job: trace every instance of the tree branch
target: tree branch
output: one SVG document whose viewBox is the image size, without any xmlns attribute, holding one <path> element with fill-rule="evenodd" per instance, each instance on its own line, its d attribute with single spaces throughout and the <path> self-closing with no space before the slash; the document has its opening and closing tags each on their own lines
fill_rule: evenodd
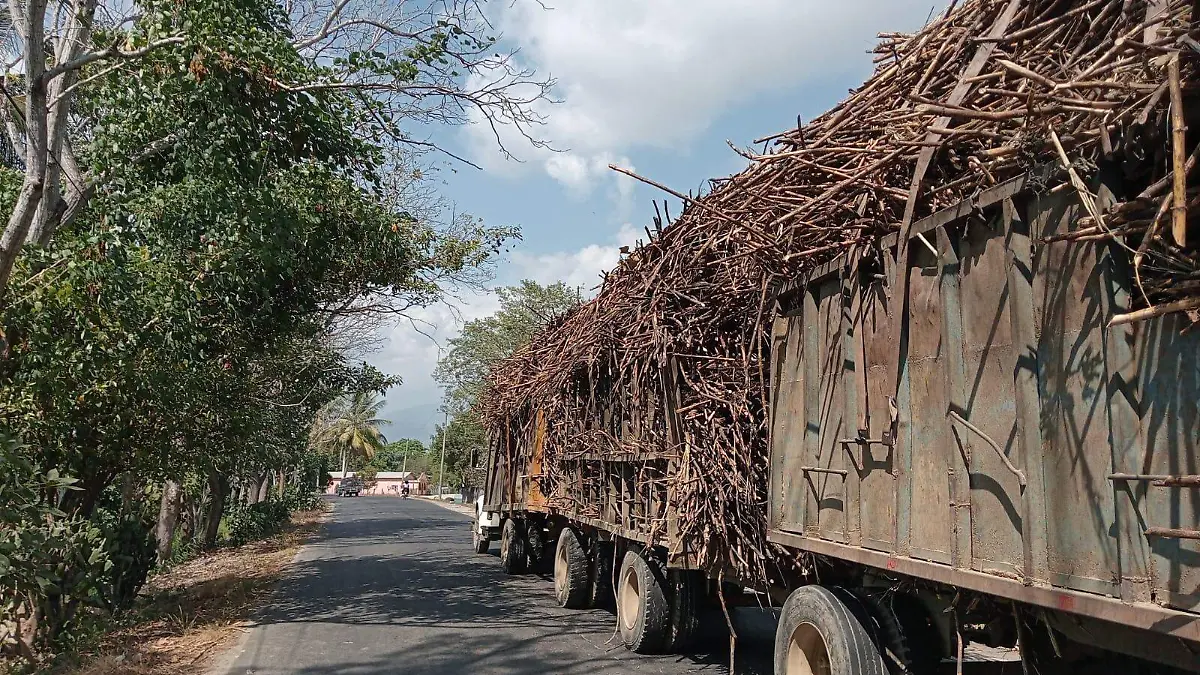
<svg viewBox="0 0 1200 675">
<path fill-rule="evenodd" d="M 47 81 L 72 70 L 77 70 L 97 61 L 113 58 L 130 59 L 142 57 L 159 48 L 174 44 L 183 44 L 186 39 L 182 36 L 173 36 L 154 41 L 139 49 L 130 51 L 123 51 L 119 49 L 116 42 L 104 50 L 94 51 L 49 69 L 45 73 L 44 77 Z"/>
</svg>

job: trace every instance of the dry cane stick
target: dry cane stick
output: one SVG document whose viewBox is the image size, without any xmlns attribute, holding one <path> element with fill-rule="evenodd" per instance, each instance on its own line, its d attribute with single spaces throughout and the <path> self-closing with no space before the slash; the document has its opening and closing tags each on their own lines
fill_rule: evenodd
<svg viewBox="0 0 1200 675">
<path fill-rule="evenodd" d="M 1107 325 L 1110 327 L 1152 318 L 1172 313 L 1196 309 L 1200 309 L 1200 297 L 1192 297 L 1176 301 L 1150 307 L 1123 314 L 1114 315 Z"/>
<path fill-rule="evenodd" d="M 1172 219 L 1172 232 L 1175 243 L 1180 247 L 1186 246 L 1187 213 L 1186 208 L 1186 185 L 1184 165 L 1185 161 L 1185 137 L 1186 131 L 1183 112 L 1180 76 L 1180 57 L 1178 52 L 1172 55 L 1168 65 L 1168 72 L 1170 88 L 1172 135 L 1173 196 Z"/>
<path fill-rule="evenodd" d="M 724 593 L 724 568 L 718 573 L 718 593 L 721 606 L 730 634 L 730 662 L 729 671 L 730 675 L 735 675 L 735 655 L 737 639 L 737 635 L 730 616 L 726 603 Z"/>
<path fill-rule="evenodd" d="M 1140 266 L 1152 241 L 1157 235 L 1157 231 L 1167 212 L 1169 206 L 1172 202 L 1172 198 L 1166 198 L 1161 202 L 1160 207 L 1143 237 L 1142 241 L 1133 257 L 1133 268 L 1135 280 L 1146 304 L 1151 304 L 1143 286 L 1140 274 Z"/>
</svg>

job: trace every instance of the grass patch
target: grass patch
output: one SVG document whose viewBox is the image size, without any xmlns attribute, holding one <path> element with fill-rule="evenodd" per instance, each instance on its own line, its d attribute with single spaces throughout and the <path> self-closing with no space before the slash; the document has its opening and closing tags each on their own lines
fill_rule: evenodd
<svg viewBox="0 0 1200 675">
<path fill-rule="evenodd" d="M 206 672 L 208 665 L 250 627 L 250 613 L 266 604 L 274 585 L 291 562 L 299 547 L 315 533 L 327 515 L 326 509 L 293 513 L 290 522 L 276 535 L 235 548 L 221 549 L 174 566 L 148 580 L 135 605 L 101 640 L 96 648 L 73 658 L 71 663 L 58 666 L 51 672 L 63 675 L 159 675 Z"/>
</svg>

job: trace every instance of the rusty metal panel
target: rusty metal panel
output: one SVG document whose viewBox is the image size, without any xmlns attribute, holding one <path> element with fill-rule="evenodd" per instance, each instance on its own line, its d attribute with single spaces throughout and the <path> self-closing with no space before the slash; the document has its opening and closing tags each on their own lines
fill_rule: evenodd
<svg viewBox="0 0 1200 675">
<path fill-rule="evenodd" d="M 1022 571 L 1023 579 L 1044 582 L 1048 579 L 1048 541 L 1045 500 L 1044 459 L 1041 433 L 1038 379 L 1038 331 L 1034 313 L 1032 241 L 1029 223 L 1012 199 L 1005 199 L 1002 205 L 1002 220 L 1004 224 L 1008 288 L 1011 306 L 1010 316 L 1014 352 L 1017 356 L 1013 371 L 1016 417 L 1016 438 L 1021 460 L 1022 484 L 1022 540 L 1023 550 Z"/>
<path fill-rule="evenodd" d="M 975 221 L 968 225 L 960 242 L 961 271 L 960 276 L 964 364 L 968 393 L 963 416 L 988 438 L 957 424 L 953 430 L 969 453 L 971 473 L 972 568 L 1013 577 L 1022 573 L 1023 548 L 1021 538 L 1023 501 L 1019 481 L 986 440 L 991 439 L 1001 448 L 1010 462 L 1019 466 L 1014 378 L 1018 354 L 1012 338 L 1011 291 L 1008 286 L 1008 266 L 1003 219 L 996 218 L 986 224 Z"/>
<path fill-rule="evenodd" d="M 1112 469 L 1115 473 L 1144 474 L 1142 465 L 1145 443 L 1139 416 L 1142 406 L 1137 361 L 1134 351 L 1136 336 L 1142 327 L 1135 325 L 1121 325 L 1107 329 L 1105 335 L 1106 361 L 1108 365 L 1107 392 L 1111 438 Z M 1150 549 L 1142 530 L 1148 517 L 1145 483 L 1114 482 L 1112 486 L 1114 501 L 1114 534 L 1117 539 L 1118 559 L 1120 574 L 1120 596 L 1123 601 L 1144 603 L 1151 601 Z M 1125 311 L 1129 307 L 1132 275 L 1127 255 L 1115 244 L 1102 247 L 1102 270 L 1108 289 L 1111 312 Z"/>
<path fill-rule="evenodd" d="M 1106 330 L 1107 319 L 1127 306 L 1131 285 L 1126 252 L 1111 244 L 1037 243 L 1038 239 L 1070 228 L 1081 213 L 1071 192 L 1010 196 L 986 210 L 987 221 L 965 217 L 922 230 L 936 235 L 938 252 L 913 241 L 909 278 L 911 316 L 901 336 L 900 363 L 888 363 L 890 325 L 887 290 L 874 283 L 859 292 L 841 277 L 813 282 L 804 294 L 803 318 L 789 317 L 775 343 L 782 352 L 777 381 L 791 389 L 772 401 L 775 418 L 771 448 L 784 454 L 772 467 L 783 514 L 794 508 L 795 524 L 772 528 L 772 541 L 1108 621 L 1136 624 L 1168 635 L 1181 629 L 1194 635 L 1194 614 L 1172 614 L 1173 610 L 1200 611 L 1200 541 L 1144 535 L 1147 527 L 1200 531 L 1200 488 L 1155 486 L 1150 475 L 1200 475 L 1200 331 L 1181 333 L 1186 322 L 1175 316 Z M 839 442 L 864 429 L 868 438 L 879 438 L 892 426 L 886 398 L 899 369 L 895 444 L 853 445 L 859 454 L 848 454 Z M 853 473 L 859 460 L 862 543 L 855 545 L 845 515 L 847 487 L 837 469 Z M 963 495 L 963 468 L 969 469 L 969 509 L 953 509 L 951 495 Z M 799 481 L 795 457 L 806 467 L 827 470 Z M 1143 476 L 1110 480 L 1112 472 Z M 884 250 L 883 265 L 895 265 Z"/>
<path fill-rule="evenodd" d="M 1094 244 L 1062 242 L 1039 247 L 1035 262 L 1035 292 L 1039 331 L 1038 355 L 1043 465 L 1046 499 L 1049 581 L 1055 585 L 1091 592 L 1118 595 L 1118 548 L 1114 530 L 1113 484 L 1107 479 L 1112 463 L 1108 409 L 1104 327 L 1110 313 L 1107 289 L 1101 278 Z M 1031 222 L 1041 238 L 1071 229 L 1081 211 L 1073 196 L 1046 196 L 1031 201 Z"/>
<path fill-rule="evenodd" d="M 841 318 L 840 335 L 842 339 L 841 379 L 843 398 L 843 421 L 841 437 L 833 440 L 837 445 L 833 452 L 839 453 L 847 472 L 845 476 L 845 524 L 847 543 L 861 546 L 863 507 L 861 490 L 863 471 L 861 465 L 863 446 L 858 443 L 848 443 L 850 439 L 859 437 L 859 432 L 866 429 L 865 380 L 862 373 L 863 353 L 862 337 L 857 327 L 861 324 L 862 300 L 859 292 L 858 265 L 853 264 L 843 272 L 841 282 Z"/>
<path fill-rule="evenodd" d="M 891 417 L 888 403 L 894 380 L 895 364 L 890 362 L 894 350 L 891 345 L 887 311 L 887 297 L 882 283 L 875 283 L 865 288 L 862 304 L 862 320 L 859 329 L 862 337 L 866 397 L 867 435 L 872 439 L 882 439 L 885 433 L 890 433 Z M 864 445 L 860 450 L 862 466 L 862 534 L 864 547 L 893 552 L 895 546 L 896 506 L 896 457 L 893 445 L 886 443 Z"/>
<path fill-rule="evenodd" d="M 846 471 L 845 452 L 838 440 L 847 436 L 844 414 L 845 401 L 843 372 L 844 340 L 842 333 L 842 289 L 840 279 L 835 278 L 819 284 L 816 290 L 818 307 L 817 323 L 820 334 L 819 350 L 816 354 L 820 372 L 819 400 L 814 402 L 819 408 L 819 443 L 813 465 L 823 472 L 808 472 L 808 479 L 816 492 L 818 514 L 817 521 L 820 536 L 838 541 L 845 541 L 846 475 L 837 473 Z"/>
<path fill-rule="evenodd" d="M 1142 422 L 1145 459 L 1143 463 L 1151 473 L 1200 475 L 1200 330 L 1182 334 L 1187 321 L 1169 316 L 1139 326 L 1135 344 L 1141 368 L 1138 389 L 1142 394 Z M 1156 536 L 1148 541 L 1152 554 L 1152 585 L 1160 602 L 1182 609 L 1200 612 L 1200 541 Z M 1200 531 L 1200 488 L 1158 487 L 1150 485 L 1138 488 L 1146 491 L 1150 516 L 1147 526 Z"/>
<path fill-rule="evenodd" d="M 787 377 L 783 375 L 783 368 L 786 361 L 789 322 L 787 316 L 776 316 L 772 324 L 770 363 L 771 382 L 768 392 L 768 448 L 769 454 L 767 520 L 768 528 L 779 529 L 783 518 L 783 504 L 786 493 L 783 483 L 784 479 L 783 465 L 785 458 L 782 445 L 795 421 L 786 413 L 788 401 L 794 396 L 793 384 L 794 375 Z"/>
<path fill-rule="evenodd" d="M 529 459 L 527 485 L 528 489 L 527 506 L 534 508 L 547 506 L 547 499 L 542 489 L 540 480 L 543 474 L 543 464 L 546 436 L 546 416 L 544 410 L 539 409 L 536 414 L 532 446 Z"/>
<path fill-rule="evenodd" d="M 809 318 L 801 324 L 804 360 L 802 360 L 804 393 L 803 402 L 803 466 L 814 466 L 819 452 L 821 421 L 820 389 L 821 385 L 821 359 L 816 356 L 820 354 L 821 330 L 818 312 L 817 295 L 810 289 L 804 292 L 803 317 Z M 818 506 L 816 484 L 806 473 L 799 484 L 803 489 L 793 490 L 793 498 L 798 498 L 802 524 L 805 531 L 817 528 Z"/>
<path fill-rule="evenodd" d="M 961 228 L 956 231 L 953 238 L 946 228 L 939 228 L 936 233 L 939 271 L 939 288 L 942 310 L 942 329 L 941 338 L 944 348 L 940 355 L 945 361 L 943 369 L 947 400 L 946 421 L 948 426 L 953 419 L 952 414 L 966 414 L 968 393 L 966 380 L 962 338 L 963 334 L 960 285 L 961 263 L 958 253 L 958 239 Z M 971 546 L 972 534 L 970 488 L 970 455 L 959 443 L 959 437 L 955 437 L 946 458 L 951 512 L 951 564 L 957 568 L 969 567 L 972 561 Z"/>
<path fill-rule="evenodd" d="M 778 370 L 777 398 L 774 402 L 774 412 L 772 442 L 771 503 L 773 526 L 788 531 L 803 531 L 803 506 L 808 488 L 801 468 L 804 464 L 805 393 L 802 316 L 791 316 L 777 320 L 784 325 L 785 335 L 779 344 L 781 366 Z"/>
<path fill-rule="evenodd" d="M 937 260 L 926 247 L 919 245 L 911 249 L 909 321 L 907 353 L 909 400 L 901 409 L 901 418 L 908 418 L 908 443 L 911 450 L 911 552 L 914 557 L 946 563 L 950 563 L 952 522 L 949 483 L 951 436 L 945 417 L 948 404 L 944 373 L 947 364 L 941 337 L 943 328 L 942 305 Z"/>
</svg>

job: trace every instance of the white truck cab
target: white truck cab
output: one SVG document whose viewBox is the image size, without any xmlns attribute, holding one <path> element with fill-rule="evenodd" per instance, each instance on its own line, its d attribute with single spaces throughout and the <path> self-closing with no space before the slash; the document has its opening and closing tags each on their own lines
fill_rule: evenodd
<svg viewBox="0 0 1200 675">
<path fill-rule="evenodd" d="M 473 522 L 472 530 L 474 550 L 478 553 L 486 553 L 491 539 L 499 539 L 502 520 L 500 512 L 484 511 L 484 496 L 480 495 L 475 502 L 475 512 L 476 516 Z"/>
</svg>

